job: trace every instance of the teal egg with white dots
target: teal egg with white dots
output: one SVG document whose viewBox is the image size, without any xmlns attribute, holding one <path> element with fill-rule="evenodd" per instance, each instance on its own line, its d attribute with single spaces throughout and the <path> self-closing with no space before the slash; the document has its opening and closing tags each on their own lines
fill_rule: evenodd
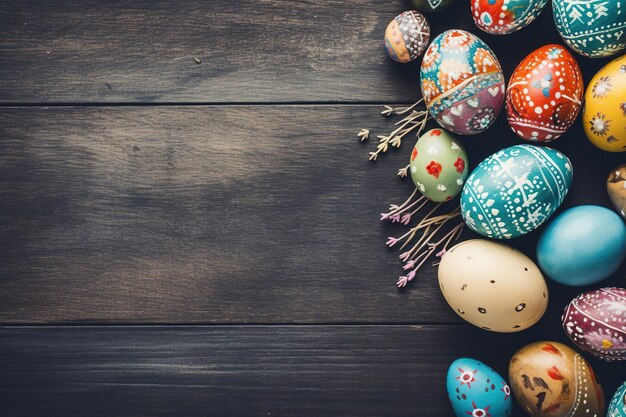
<svg viewBox="0 0 626 417">
<path fill-rule="evenodd" d="M 565 42 L 575 51 L 582 55 L 593 58 L 610 56 L 618 53 L 626 48 L 626 2 L 622 0 L 553 0 L 553 16 L 558 31 Z"/>
<path fill-rule="evenodd" d="M 626 417 L 626 380 L 616 391 L 613 396 L 608 406 L 607 417 Z"/>
<path fill-rule="evenodd" d="M 531 145 L 516 145 L 499 151 L 481 162 L 468 177 L 461 194 L 461 210 L 464 221 L 473 230 L 483 236 L 496 239 L 511 239 L 533 231 L 546 221 L 562 203 L 570 187 L 573 176 L 572 163 L 563 153 L 550 148 Z"/>
</svg>

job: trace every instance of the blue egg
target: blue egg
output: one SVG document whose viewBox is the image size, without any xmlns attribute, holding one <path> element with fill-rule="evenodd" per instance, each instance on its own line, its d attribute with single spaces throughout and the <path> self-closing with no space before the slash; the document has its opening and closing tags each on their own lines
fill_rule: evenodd
<svg viewBox="0 0 626 417">
<path fill-rule="evenodd" d="M 603 207 L 590 205 L 585 205 L 568 209 L 555 218 L 544 230 L 539 239 L 537 249 L 537 257 L 540 267 L 550 278 L 564 285 L 579 286 L 593 284 L 607 278 L 620 267 L 626 256 L 626 226 L 618 215 L 613 211 Z"/>
<path fill-rule="evenodd" d="M 486 237 L 500 239 L 508 239 L 517 237 L 534 230 L 550 217 L 563 201 L 569 189 L 573 175 L 571 163 L 565 155 L 551 148 L 531 145 L 517 145 L 499 151 L 481 162 L 466 180 L 461 196 L 461 211 L 466 224 L 473 230 Z"/>
<path fill-rule="evenodd" d="M 607 417 L 626 417 L 626 380 L 616 391 L 612 398 L 611 402 L 609 403 L 607 413 Z"/>
<path fill-rule="evenodd" d="M 512 412 L 512 402 L 510 388 L 504 379 L 497 373 L 489 367 L 477 360 L 468 358 L 461 358 L 454 361 L 448 369 L 446 386 L 449 398 L 456 417 L 465 417 L 510 416 Z"/>
</svg>

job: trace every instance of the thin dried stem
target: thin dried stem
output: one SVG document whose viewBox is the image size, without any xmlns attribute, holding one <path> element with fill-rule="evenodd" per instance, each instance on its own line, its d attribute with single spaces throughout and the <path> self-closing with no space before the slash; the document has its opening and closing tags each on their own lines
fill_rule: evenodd
<svg viewBox="0 0 626 417">
<path fill-rule="evenodd" d="M 444 254 L 450 245 L 460 237 L 464 224 L 459 220 L 461 215 L 460 207 L 456 206 L 451 212 L 437 214 L 443 203 L 433 205 L 419 222 L 400 237 L 389 237 L 387 243 L 390 247 L 402 242 L 400 249 L 404 249 L 407 245 L 411 244 L 411 248 L 398 255 L 403 263 L 403 270 L 409 271 L 406 275 L 400 276 L 397 282 L 397 287 L 404 287 L 415 278 L 417 272 L 433 255 L 440 257 Z M 413 202 L 413 193 L 411 198 L 401 206 L 395 206 L 395 213 L 391 214 L 389 218 L 401 216 L 401 222 L 408 225 L 412 216 L 425 207 L 431 201 L 419 199 Z M 458 221 L 449 230 L 448 225 L 453 219 Z"/>
<path fill-rule="evenodd" d="M 419 136 L 425 127 L 426 123 L 429 118 L 429 114 L 427 110 L 415 110 L 416 107 L 423 103 L 423 99 L 410 106 L 402 108 L 394 108 L 390 106 L 385 106 L 382 112 L 383 116 L 400 115 L 410 114 L 394 124 L 398 127 L 389 134 L 377 136 L 379 142 L 375 151 L 369 153 L 369 161 L 376 161 L 379 155 L 386 152 L 390 146 L 397 148 L 401 146 L 402 140 L 408 133 L 416 131 L 416 136 Z M 400 176 L 406 176 L 406 174 Z"/>
<path fill-rule="evenodd" d="M 407 164 L 406 166 L 400 169 L 399 170 L 397 175 L 401 177 L 405 177 L 408 175 L 408 171 L 410 167 L 410 164 Z"/>
<path fill-rule="evenodd" d="M 419 105 L 424 102 L 423 98 L 418 101 L 412 105 L 404 108 L 398 107 L 394 108 L 388 105 L 384 105 L 384 110 L 380 113 L 385 116 L 396 115 L 402 115 L 412 110 Z"/>
</svg>

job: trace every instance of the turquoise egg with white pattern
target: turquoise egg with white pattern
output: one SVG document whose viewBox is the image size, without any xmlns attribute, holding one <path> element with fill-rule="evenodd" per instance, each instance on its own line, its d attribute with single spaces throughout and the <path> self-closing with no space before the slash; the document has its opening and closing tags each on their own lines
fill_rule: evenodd
<svg viewBox="0 0 626 417">
<path fill-rule="evenodd" d="M 607 413 L 607 417 L 626 417 L 626 380 L 616 391 L 611 400 L 608 406 Z"/>
<path fill-rule="evenodd" d="M 512 400 L 510 388 L 504 379 L 496 372 L 488 366 L 477 360 L 469 358 L 459 358 L 452 363 L 447 371 L 446 386 L 449 399 L 455 415 L 459 417 L 486 417 L 490 416 L 507 417 L 512 414 Z"/>
<path fill-rule="evenodd" d="M 589 57 L 596 58 L 610 56 L 618 53 L 626 48 L 626 2 L 622 0 L 552 0 L 553 16 L 558 31 L 567 45 L 580 54 Z"/>
<path fill-rule="evenodd" d="M 563 153 L 550 148 L 524 144 L 503 149 L 487 158 L 477 166 L 467 179 L 461 194 L 461 210 L 464 221 L 474 231 L 488 238 L 501 239 L 511 239 L 533 231 L 546 221 L 562 203 L 570 187 L 573 176 L 572 163 Z"/>
</svg>

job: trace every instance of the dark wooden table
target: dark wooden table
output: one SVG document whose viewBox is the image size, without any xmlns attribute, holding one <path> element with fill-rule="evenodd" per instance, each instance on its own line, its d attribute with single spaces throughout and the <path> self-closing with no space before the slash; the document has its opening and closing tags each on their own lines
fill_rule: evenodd
<svg viewBox="0 0 626 417">
<path fill-rule="evenodd" d="M 581 290 L 550 283 L 551 304 L 539 326 L 514 335 L 492 334 L 464 323 L 449 309 L 438 290 L 435 267 L 427 266 L 405 291 L 394 288 L 400 265 L 396 253 L 385 249 L 385 238 L 398 230 L 378 223 L 378 212 L 411 193 L 411 184 L 396 178 L 396 169 L 405 164 L 410 144 L 372 164 L 366 160 L 373 143 L 360 145 L 355 132 L 369 126 L 374 134 L 387 132 L 391 124 L 379 115 L 383 103 L 411 103 L 419 98 L 418 63 L 401 66 L 388 60 L 381 41 L 388 21 L 409 6 L 401 0 L 319 1 L 258 0 L 2 1 L 0 12 L 0 416 L 451 416 L 445 389 L 445 374 L 450 361 L 465 355 L 483 360 L 505 376 L 509 356 L 525 343 L 540 339 L 566 340 L 558 322 L 564 305 Z M 454 26 L 474 31 L 494 49 L 508 78 L 518 62 L 537 46 L 559 41 L 548 8 L 531 27 L 506 37 L 487 36 L 473 26 L 466 1 L 460 0 L 450 11 L 430 18 L 434 35 Z M 625 157 L 600 151 L 588 144 L 579 123 L 553 145 L 571 157 L 577 174 L 564 207 L 587 203 L 609 206 L 605 190 L 605 175 Z M 480 136 L 463 138 L 473 165 L 498 149 L 518 142 L 501 116 L 495 126 Z M 592 361 L 609 397 L 626 376 L 626 366 Z M 580 59 L 586 81 L 608 60 Z M 536 233 L 510 243 L 532 256 Z M 624 285 L 625 268 L 601 285 Z"/>
</svg>

